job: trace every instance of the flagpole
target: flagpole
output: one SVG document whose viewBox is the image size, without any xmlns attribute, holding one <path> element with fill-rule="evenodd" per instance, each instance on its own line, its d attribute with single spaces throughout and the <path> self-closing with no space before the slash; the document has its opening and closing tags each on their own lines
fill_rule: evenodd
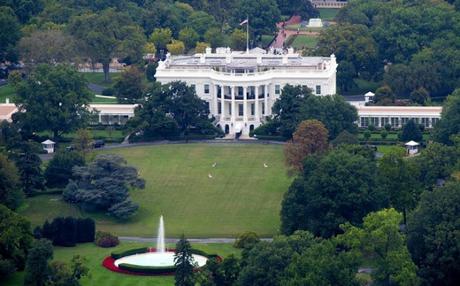
<svg viewBox="0 0 460 286">
<path fill-rule="evenodd" d="M 249 55 L 249 19 L 247 16 L 247 24 L 246 22 L 247 28 L 247 49 L 246 51 Z"/>
</svg>

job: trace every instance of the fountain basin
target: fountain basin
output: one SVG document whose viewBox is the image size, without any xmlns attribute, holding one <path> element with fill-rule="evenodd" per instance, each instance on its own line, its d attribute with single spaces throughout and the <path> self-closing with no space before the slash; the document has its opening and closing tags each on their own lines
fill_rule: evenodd
<svg viewBox="0 0 460 286">
<path fill-rule="evenodd" d="M 127 264 L 132 266 L 149 267 L 174 267 L 174 252 L 146 252 L 148 253 L 137 254 L 126 256 L 114 261 L 115 266 L 120 267 L 121 264 Z M 201 267 L 205 265 L 208 258 L 204 256 L 196 254 L 192 254 L 193 262 L 197 264 L 197 267 Z"/>
</svg>

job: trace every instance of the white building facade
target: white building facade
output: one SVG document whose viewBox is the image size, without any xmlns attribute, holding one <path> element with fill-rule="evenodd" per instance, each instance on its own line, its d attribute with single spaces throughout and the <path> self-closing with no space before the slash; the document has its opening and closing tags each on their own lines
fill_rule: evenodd
<svg viewBox="0 0 460 286">
<path fill-rule="evenodd" d="M 160 83 L 164 84 L 180 80 L 195 88 L 197 95 L 209 104 L 210 113 L 216 118 L 215 124 L 221 128 L 226 134 L 239 134 L 246 136 L 265 121 L 271 114 L 273 104 L 280 97 L 282 88 L 287 84 L 308 86 L 318 96 L 332 95 L 336 93 L 336 73 L 337 65 L 335 56 L 325 57 L 302 57 L 291 49 L 285 54 L 268 53 L 260 49 L 255 49 L 248 52 L 240 52 L 232 51 L 228 48 L 218 48 L 214 54 L 209 47 L 205 53 L 188 56 L 167 56 L 166 60 L 159 63 L 155 77 Z"/>
</svg>

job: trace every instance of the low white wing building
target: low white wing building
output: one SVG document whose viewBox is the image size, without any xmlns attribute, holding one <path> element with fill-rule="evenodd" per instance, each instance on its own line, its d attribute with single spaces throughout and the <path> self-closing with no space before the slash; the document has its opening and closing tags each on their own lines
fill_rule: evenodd
<svg viewBox="0 0 460 286">
<path fill-rule="evenodd" d="M 274 103 L 280 96 L 283 86 L 287 84 L 308 86 L 317 96 L 331 95 L 336 93 L 336 73 L 337 65 L 335 56 L 325 57 L 302 57 L 291 49 L 285 54 L 264 53 L 259 50 L 252 50 L 248 52 L 232 51 L 228 48 L 218 48 L 214 54 L 209 47 L 206 52 L 188 56 L 167 56 L 165 60 L 160 62 L 155 76 L 157 80 L 163 84 L 180 80 L 195 88 L 197 95 L 209 104 L 210 113 L 216 118 L 216 124 L 227 134 L 235 134 L 240 133 L 245 136 L 249 135 L 249 132 L 263 123 L 267 116 L 271 116 L 271 110 Z"/>
</svg>

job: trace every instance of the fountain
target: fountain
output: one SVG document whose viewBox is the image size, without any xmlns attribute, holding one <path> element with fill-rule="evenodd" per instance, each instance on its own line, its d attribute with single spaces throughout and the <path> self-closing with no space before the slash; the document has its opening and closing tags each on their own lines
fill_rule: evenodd
<svg viewBox="0 0 460 286">
<path fill-rule="evenodd" d="M 155 251 L 148 251 L 148 249 L 141 249 L 137 252 L 133 250 L 127 252 L 130 253 L 125 255 L 121 254 L 113 262 L 113 266 L 119 270 L 120 269 L 128 273 L 130 272 L 156 274 L 172 273 L 175 269 L 175 265 L 174 261 L 175 253 L 174 251 L 167 251 L 165 244 L 165 230 L 163 216 L 161 216 L 159 222 L 157 238 L 157 245 Z M 192 262 L 197 268 L 204 266 L 208 259 L 205 255 L 197 254 L 192 254 Z"/>
</svg>

